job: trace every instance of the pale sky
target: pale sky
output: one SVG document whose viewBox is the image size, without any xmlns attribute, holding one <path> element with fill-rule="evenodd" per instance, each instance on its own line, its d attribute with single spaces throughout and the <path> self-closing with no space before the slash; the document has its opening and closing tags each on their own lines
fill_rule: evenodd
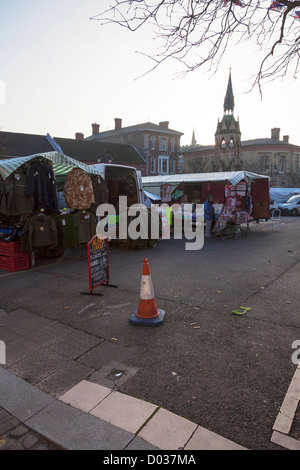
<svg viewBox="0 0 300 470">
<path fill-rule="evenodd" d="M 185 133 L 181 140 L 182 145 L 190 144 L 194 129 L 198 144 L 213 145 L 218 118 L 223 117 L 223 103 L 226 90 L 230 65 L 232 69 L 232 79 L 235 98 L 235 118 L 239 117 L 243 140 L 270 137 L 272 127 L 280 127 L 281 135 L 290 135 L 290 143 L 300 145 L 299 123 L 300 119 L 300 90 L 297 80 L 287 77 L 264 86 L 262 101 L 257 90 L 246 94 L 250 87 L 249 77 L 257 71 L 259 64 L 256 49 L 250 41 L 237 48 L 231 47 L 224 57 L 217 72 L 212 76 L 200 69 L 181 78 L 176 78 L 183 67 L 176 62 L 166 63 L 155 71 L 143 76 L 153 65 L 151 61 L 135 51 L 150 52 L 157 46 L 149 27 L 134 34 L 120 27 L 110 25 L 102 26 L 89 18 L 100 13 L 112 0 L 0 0 L 0 130 L 74 138 L 76 132 L 82 132 L 87 138 L 92 132 L 91 123 L 98 122 L 102 131 L 114 128 L 114 118 L 122 118 L 123 127 L 150 121 L 157 124 L 161 121 L 169 121 L 169 128 Z"/>
</svg>

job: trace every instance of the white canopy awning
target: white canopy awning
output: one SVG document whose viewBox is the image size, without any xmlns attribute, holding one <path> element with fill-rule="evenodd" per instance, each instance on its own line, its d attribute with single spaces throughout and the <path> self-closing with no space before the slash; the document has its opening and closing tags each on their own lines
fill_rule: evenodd
<svg viewBox="0 0 300 470">
<path fill-rule="evenodd" d="M 270 178 L 267 176 L 261 175 L 245 171 L 233 171 L 231 172 L 223 172 L 201 173 L 179 174 L 166 175 L 154 176 L 147 176 L 142 178 L 142 182 L 144 187 L 162 184 L 167 183 L 171 184 L 190 183 L 197 183 L 219 181 L 228 181 L 235 186 L 241 181 L 243 180 L 251 182 L 257 179 L 266 178 Z"/>
<path fill-rule="evenodd" d="M 25 163 L 37 158 L 43 158 L 47 159 L 52 162 L 53 171 L 57 175 L 65 175 L 71 171 L 75 167 L 80 168 L 86 172 L 86 173 L 99 175 L 101 172 L 91 165 L 87 165 L 63 154 L 55 151 L 51 152 L 41 153 L 33 155 L 21 157 L 15 157 L 7 159 L 0 160 L 0 175 L 5 179 L 12 173 Z"/>
</svg>

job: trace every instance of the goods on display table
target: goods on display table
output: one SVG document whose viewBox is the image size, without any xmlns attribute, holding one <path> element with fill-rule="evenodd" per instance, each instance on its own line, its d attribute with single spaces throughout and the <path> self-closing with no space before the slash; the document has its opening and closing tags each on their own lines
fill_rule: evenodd
<svg viewBox="0 0 300 470">
<path fill-rule="evenodd" d="M 108 192 L 105 181 L 96 169 L 56 152 L 51 152 L 46 154 L 0 160 L 0 269 L 12 271 L 26 269 L 33 265 L 36 256 L 51 257 L 61 256 L 65 248 L 73 248 L 89 242 L 96 233 L 96 206 L 107 201 Z M 63 186 L 63 193 L 66 203 L 66 207 L 60 210 L 58 206 L 58 191 L 55 173 L 65 176 Z"/>
<path fill-rule="evenodd" d="M 246 224 L 249 230 L 249 222 L 252 218 L 251 214 L 253 209 L 252 205 L 251 184 L 243 181 L 236 185 L 236 186 L 228 184 L 225 187 L 225 200 L 224 204 L 218 204 L 215 209 L 216 219 L 213 228 L 213 232 L 217 233 L 222 231 L 232 233 L 240 232 L 240 227 L 242 224 Z"/>
<path fill-rule="evenodd" d="M 227 237 L 235 237 L 241 233 L 242 226 L 246 226 L 246 233 L 250 233 L 249 222 L 252 220 L 259 222 L 260 219 L 269 219 L 270 215 L 269 200 L 269 177 L 242 170 L 240 171 L 235 171 L 204 173 L 193 173 L 150 176 L 142 177 L 143 188 L 158 194 L 162 187 L 167 185 L 172 187 L 171 204 L 176 203 L 187 204 L 204 204 L 208 197 L 212 195 L 214 203 L 214 219 L 212 227 L 212 231 L 216 236 Z M 196 213 L 193 213 L 193 220 L 196 220 Z"/>
</svg>

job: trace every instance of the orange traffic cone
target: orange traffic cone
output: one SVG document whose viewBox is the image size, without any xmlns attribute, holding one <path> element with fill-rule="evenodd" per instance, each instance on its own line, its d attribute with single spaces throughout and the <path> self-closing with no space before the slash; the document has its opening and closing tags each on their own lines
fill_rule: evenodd
<svg viewBox="0 0 300 470">
<path fill-rule="evenodd" d="M 131 316 L 129 321 L 134 324 L 139 325 L 144 325 L 151 326 L 158 325 L 162 324 L 165 315 L 165 311 L 158 309 L 154 297 L 154 293 L 150 271 L 147 258 L 145 258 L 143 267 L 141 284 L 140 295 L 140 301 L 137 310 L 135 310 Z"/>
</svg>

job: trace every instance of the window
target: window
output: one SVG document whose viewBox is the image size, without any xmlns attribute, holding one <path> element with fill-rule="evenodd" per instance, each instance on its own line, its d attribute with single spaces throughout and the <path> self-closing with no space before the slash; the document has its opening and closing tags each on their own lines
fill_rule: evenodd
<svg viewBox="0 0 300 470">
<path fill-rule="evenodd" d="M 176 162 L 173 158 L 173 160 L 171 160 L 170 165 L 170 172 L 171 174 L 175 174 L 176 172 Z"/>
<path fill-rule="evenodd" d="M 151 150 L 155 150 L 156 139 L 155 136 L 152 136 L 151 139 Z"/>
<path fill-rule="evenodd" d="M 286 169 L 286 156 L 281 155 L 279 158 L 279 172 L 280 172 L 284 173 Z"/>
<path fill-rule="evenodd" d="M 168 174 L 169 170 L 169 158 L 167 157 L 159 157 L 158 164 L 158 173 L 161 174 Z"/>
<path fill-rule="evenodd" d="M 267 155 L 262 155 L 260 158 L 260 171 L 266 172 L 269 168 L 269 163 L 270 157 Z"/>
<path fill-rule="evenodd" d="M 175 140 L 176 139 L 172 138 L 171 143 L 171 152 L 175 152 Z"/>
<path fill-rule="evenodd" d="M 150 172 L 152 173 L 156 173 L 156 160 L 155 158 L 151 158 L 150 163 Z"/>
<path fill-rule="evenodd" d="M 167 138 L 163 137 L 160 137 L 160 150 L 165 151 L 167 150 Z"/>
</svg>

